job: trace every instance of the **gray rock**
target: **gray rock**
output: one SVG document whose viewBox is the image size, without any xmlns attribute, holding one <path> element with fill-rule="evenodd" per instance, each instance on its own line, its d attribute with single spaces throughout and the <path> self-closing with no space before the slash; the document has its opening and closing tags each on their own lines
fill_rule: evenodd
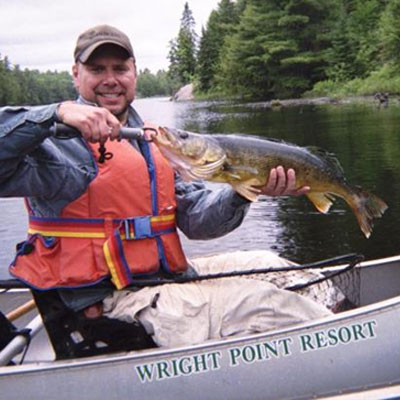
<svg viewBox="0 0 400 400">
<path fill-rule="evenodd" d="M 179 89 L 171 99 L 173 101 L 187 101 L 192 100 L 194 99 L 193 90 L 193 84 L 189 83 L 191 84 L 188 84 Z"/>
</svg>

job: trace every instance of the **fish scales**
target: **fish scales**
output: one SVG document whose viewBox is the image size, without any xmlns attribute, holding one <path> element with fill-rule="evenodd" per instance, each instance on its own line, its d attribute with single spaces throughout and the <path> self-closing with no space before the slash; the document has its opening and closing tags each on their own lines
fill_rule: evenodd
<svg viewBox="0 0 400 400">
<path fill-rule="evenodd" d="M 331 183 L 341 182 L 341 184 L 346 185 L 346 181 L 341 169 L 335 168 L 328 164 L 326 159 L 316 155 L 307 148 L 280 141 L 251 136 L 235 135 L 211 135 L 225 151 L 227 158 L 225 165 L 229 171 L 230 166 L 237 170 L 242 166 L 245 172 L 250 165 L 252 172 L 258 171 L 258 175 L 260 179 L 260 184 L 266 184 L 271 169 L 280 165 L 286 169 L 291 168 L 296 169 L 296 176 L 297 186 L 300 187 L 309 184 L 311 179 L 315 179 L 314 188 L 318 185 L 318 187 L 327 189 Z M 321 153 L 328 156 L 328 153 Z"/>
</svg>

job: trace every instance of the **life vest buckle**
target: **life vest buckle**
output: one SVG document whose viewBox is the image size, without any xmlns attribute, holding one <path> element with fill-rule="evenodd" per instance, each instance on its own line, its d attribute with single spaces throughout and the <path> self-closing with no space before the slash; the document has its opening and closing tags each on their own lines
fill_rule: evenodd
<svg viewBox="0 0 400 400">
<path fill-rule="evenodd" d="M 151 216 L 142 216 L 140 217 L 128 218 L 123 221 L 123 225 L 125 234 L 125 240 L 134 240 L 148 238 L 154 236 L 152 231 L 151 224 Z"/>
</svg>

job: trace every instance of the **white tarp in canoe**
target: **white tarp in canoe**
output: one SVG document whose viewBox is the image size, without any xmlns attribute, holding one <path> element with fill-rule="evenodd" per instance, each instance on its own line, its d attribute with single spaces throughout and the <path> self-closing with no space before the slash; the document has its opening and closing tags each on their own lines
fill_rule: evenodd
<svg viewBox="0 0 400 400">
<path fill-rule="evenodd" d="M 304 295 L 282 289 L 285 283 L 295 283 L 304 279 L 304 274 L 298 272 L 289 274 L 273 273 L 270 278 L 261 277 L 257 278 L 240 277 L 217 279 L 181 284 L 170 284 L 154 287 L 147 287 L 137 292 L 119 291 L 104 301 L 105 315 L 131 322 L 138 319 L 153 336 L 154 341 L 161 346 L 173 346 L 200 343 L 206 340 L 271 330 L 322 317 L 332 313 L 323 303 L 329 307 L 330 297 L 328 290 L 322 303 L 318 303 L 306 296 L 310 294 L 306 290 Z M 269 251 L 253 251 L 247 252 L 240 251 L 192 260 L 192 264 L 200 275 L 257 268 L 278 267 L 293 265 L 290 261 L 281 258 Z"/>
</svg>

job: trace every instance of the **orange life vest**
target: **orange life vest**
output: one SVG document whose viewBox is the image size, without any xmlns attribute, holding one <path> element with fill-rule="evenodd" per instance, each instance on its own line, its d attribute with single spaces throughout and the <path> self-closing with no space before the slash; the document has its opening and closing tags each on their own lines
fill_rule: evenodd
<svg viewBox="0 0 400 400">
<path fill-rule="evenodd" d="M 10 273 L 33 287 L 42 289 L 58 287 L 77 287 L 91 285 L 111 275 L 112 280 L 118 290 L 132 283 L 135 275 L 156 273 L 161 268 L 169 272 L 184 272 L 187 268 L 187 264 L 176 229 L 175 218 L 176 202 L 174 190 L 174 176 L 173 171 L 154 144 L 140 141 L 142 155 L 127 140 L 119 142 L 107 142 L 107 150 L 114 154 L 113 158 L 99 165 L 97 174 L 83 194 L 64 208 L 59 218 L 43 218 L 31 214 L 29 224 L 29 238 L 10 267 Z M 97 145 L 89 145 L 96 160 L 98 156 Z"/>
</svg>

